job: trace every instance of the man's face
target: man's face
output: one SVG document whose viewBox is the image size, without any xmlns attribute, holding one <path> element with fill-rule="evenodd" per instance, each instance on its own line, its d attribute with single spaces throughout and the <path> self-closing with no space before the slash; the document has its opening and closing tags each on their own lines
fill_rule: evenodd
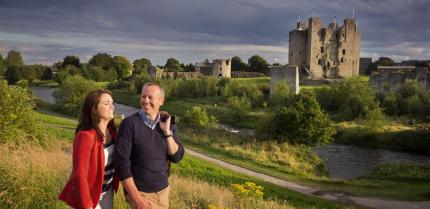
<svg viewBox="0 0 430 209">
<path fill-rule="evenodd" d="M 165 99 L 161 96 L 161 92 L 158 86 L 144 86 L 142 89 L 140 100 L 140 104 L 143 111 L 149 114 L 156 113 L 158 113 L 159 110 L 161 105 L 163 105 Z"/>
</svg>

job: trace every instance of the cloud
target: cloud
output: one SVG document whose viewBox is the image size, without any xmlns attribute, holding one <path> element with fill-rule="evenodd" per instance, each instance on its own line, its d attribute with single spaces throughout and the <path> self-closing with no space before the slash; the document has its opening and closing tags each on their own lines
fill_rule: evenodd
<svg viewBox="0 0 430 209">
<path fill-rule="evenodd" d="M 326 25 L 336 17 L 341 24 L 344 18 L 351 17 L 353 7 L 358 23 L 358 27 L 362 35 L 362 54 L 374 54 L 393 55 L 401 59 L 407 57 L 414 59 L 429 59 L 429 53 L 424 51 L 430 49 L 430 41 L 427 36 L 430 32 L 430 15 L 427 11 L 430 5 L 427 0 L 331 0 L 304 1 L 294 0 L 183 0 L 179 1 L 159 0 L 155 1 L 143 0 L 126 0 L 122 1 L 108 0 L 76 1 L 54 0 L 16 0 L 12 1 L 0 0 L 0 49 L 4 51 L 13 48 L 24 48 L 31 54 L 32 60 L 37 60 L 37 52 L 43 61 L 47 57 L 53 61 L 57 60 L 59 55 L 49 58 L 53 53 L 47 50 L 57 51 L 57 54 L 77 53 L 83 58 L 100 51 L 126 55 L 131 59 L 144 56 L 150 57 L 159 62 L 165 62 L 166 57 L 177 57 L 189 62 L 199 61 L 203 57 L 239 55 L 245 57 L 254 54 L 266 54 L 269 61 L 277 59 L 287 62 L 288 32 L 293 29 L 298 18 L 307 19 L 315 12 Z M 31 46 L 32 50 L 24 47 Z M 11 38 L 10 34 L 16 37 Z"/>
</svg>

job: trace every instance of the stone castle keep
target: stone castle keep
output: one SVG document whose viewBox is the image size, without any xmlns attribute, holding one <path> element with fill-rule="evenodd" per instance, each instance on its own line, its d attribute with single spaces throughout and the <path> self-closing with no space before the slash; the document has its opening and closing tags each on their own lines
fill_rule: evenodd
<svg viewBox="0 0 430 209">
<path fill-rule="evenodd" d="M 359 75 L 360 44 L 361 40 L 361 35 L 357 28 L 357 24 L 354 18 L 350 19 L 348 18 L 344 20 L 344 25 L 340 26 L 335 21 L 326 28 L 322 23 L 319 17 L 311 17 L 308 22 L 300 20 L 297 24 L 297 29 L 289 32 L 289 65 L 298 66 L 301 77 L 306 77 L 311 79 L 334 78 L 340 78 L 346 76 Z"/>
</svg>

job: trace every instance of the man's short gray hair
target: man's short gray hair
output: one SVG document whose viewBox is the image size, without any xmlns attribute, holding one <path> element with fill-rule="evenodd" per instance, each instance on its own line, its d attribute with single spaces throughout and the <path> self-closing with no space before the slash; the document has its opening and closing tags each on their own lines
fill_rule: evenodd
<svg viewBox="0 0 430 209">
<path fill-rule="evenodd" d="M 163 99 L 165 96 L 165 91 L 164 89 L 159 82 L 149 82 L 145 83 L 142 87 L 142 92 L 143 90 L 143 88 L 146 87 L 153 86 L 157 86 L 160 90 L 160 95 Z"/>
</svg>

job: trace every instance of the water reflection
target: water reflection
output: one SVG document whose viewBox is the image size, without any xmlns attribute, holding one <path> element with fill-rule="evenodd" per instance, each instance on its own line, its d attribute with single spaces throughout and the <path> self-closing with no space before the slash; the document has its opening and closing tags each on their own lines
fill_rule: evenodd
<svg viewBox="0 0 430 209">
<path fill-rule="evenodd" d="M 329 144 L 331 145 L 325 145 L 312 149 L 319 157 L 325 161 L 325 165 L 331 177 L 351 179 L 364 175 L 377 166 L 389 163 L 414 163 L 426 165 L 430 165 L 430 157 L 408 153 L 392 151 L 381 149 L 372 148 L 354 145 Z"/>
</svg>

